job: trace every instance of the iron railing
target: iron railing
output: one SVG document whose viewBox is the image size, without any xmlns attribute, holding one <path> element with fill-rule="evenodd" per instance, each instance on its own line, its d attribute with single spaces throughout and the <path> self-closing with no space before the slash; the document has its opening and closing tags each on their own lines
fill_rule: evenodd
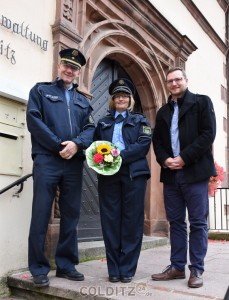
<svg viewBox="0 0 229 300">
<path fill-rule="evenodd" d="M 32 174 L 28 174 L 24 176 L 12 183 L 4 188 L 0 190 L 0 194 L 2 194 L 15 186 L 19 186 L 20 184 L 20 187 L 18 191 L 14 194 L 15 196 L 20 194 L 22 192 L 24 185 L 24 181 L 26 181 L 30 176 L 31 178 Z"/>
<path fill-rule="evenodd" d="M 208 221 L 209 225 L 209 230 L 225 231 L 229 231 L 229 188 L 218 188 L 217 191 L 213 197 L 209 197 L 209 217 Z"/>
<path fill-rule="evenodd" d="M 229 231 L 229 188 L 218 188 L 217 191 L 213 197 L 209 197 L 209 213 L 208 222 L 209 230 L 225 231 Z M 24 184 L 24 183 L 28 178 L 32 176 L 32 174 L 27 174 L 4 188 L 0 190 L 0 195 L 7 191 L 15 186 L 21 185 L 18 191 L 14 194 L 15 196 L 22 192 Z"/>
</svg>

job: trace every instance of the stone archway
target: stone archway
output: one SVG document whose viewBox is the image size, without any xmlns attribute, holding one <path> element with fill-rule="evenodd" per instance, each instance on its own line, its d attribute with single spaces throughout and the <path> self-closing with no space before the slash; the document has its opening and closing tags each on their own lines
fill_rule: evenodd
<svg viewBox="0 0 229 300">
<path fill-rule="evenodd" d="M 166 72 L 170 66 L 178 65 L 184 67 L 188 57 L 192 52 L 196 50 L 196 46 L 190 41 L 188 37 L 180 34 L 153 6 L 149 1 L 126 0 L 57 0 L 56 20 L 53 26 L 54 56 L 54 62 L 58 62 L 58 53 L 62 47 L 76 47 L 83 52 L 87 59 L 87 63 L 83 70 L 79 83 L 79 88 L 90 96 L 91 83 L 95 70 L 101 61 L 105 58 L 109 58 L 118 62 L 126 71 L 131 77 L 138 91 L 141 101 L 143 111 L 150 121 L 153 128 L 157 109 L 165 102 L 167 97 L 164 82 Z M 145 234 L 150 235 L 166 235 L 168 231 L 164 210 L 161 186 L 159 183 L 159 167 L 156 162 L 152 146 L 148 156 L 152 172 L 152 176 L 148 185 L 146 201 L 145 220 Z M 53 74 L 56 77 L 57 70 L 54 67 Z"/>
</svg>

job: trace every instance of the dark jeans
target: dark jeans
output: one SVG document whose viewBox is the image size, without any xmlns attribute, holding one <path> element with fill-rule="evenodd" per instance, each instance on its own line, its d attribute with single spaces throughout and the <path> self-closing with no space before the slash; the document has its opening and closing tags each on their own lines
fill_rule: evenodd
<svg viewBox="0 0 229 300">
<path fill-rule="evenodd" d="M 189 241 L 189 250 L 190 268 L 194 268 L 198 270 L 202 273 L 204 270 L 204 259 L 207 253 L 208 241 L 208 227 L 207 220 L 209 208 L 208 193 L 208 180 L 195 183 L 185 183 L 183 171 L 175 171 L 176 180 L 176 184 L 164 184 L 164 199 L 167 218 L 170 224 L 171 260 L 171 264 L 178 270 L 183 271 L 187 262 L 187 257 L 188 239 L 186 217 L 186 210 L 187 208 L 190 226 Z"/>
</svg>

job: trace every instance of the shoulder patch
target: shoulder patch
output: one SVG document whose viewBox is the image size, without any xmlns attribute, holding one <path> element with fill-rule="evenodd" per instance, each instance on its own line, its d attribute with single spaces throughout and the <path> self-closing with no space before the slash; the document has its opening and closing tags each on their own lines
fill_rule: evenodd
<svg viewBox="0 0 229 300">
<path fill-rule="evenodd" d="M 89 123 L 94 124 L 95 123 L 93 118 L 90 114 L 89 119 Z"/>
<path fill-rule="evenodd" d="M 152 132 L 151 127 L 147 126 L 143 126 L 143 133 L 148 134 L 146 135 L 151 135 Z"/>
</svg>

